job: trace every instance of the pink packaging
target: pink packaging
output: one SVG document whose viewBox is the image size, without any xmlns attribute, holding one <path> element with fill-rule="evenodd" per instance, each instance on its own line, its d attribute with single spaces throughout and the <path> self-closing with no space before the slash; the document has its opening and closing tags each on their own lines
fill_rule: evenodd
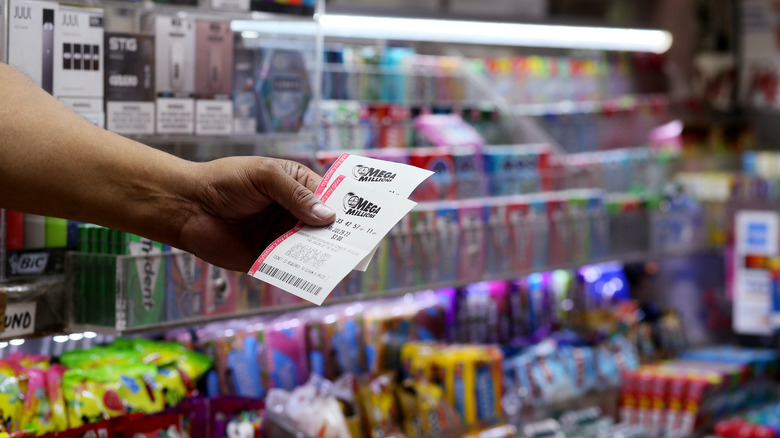
<svg viewBox="0 0 780 438">
<path fill-rule="evenodd" d="M 206 316 L 228 314 L 235 312 L 237 307 L 238 285 L 238 274 L 209 264 L 205 270 L 207 274 L 206 283 L 204 289 L 204 313 Z"/>
<path fill-rule="evenodd" d="M 306 330 L 305 324 L 300 318 L 284 316 L 270 324 L 265 331 L 265 337 L 268 353 L 266 366 L 269 374 L 271 386 L 291 391 L 296 387 L 305 383 L 309 375 Z"/>
</svg>

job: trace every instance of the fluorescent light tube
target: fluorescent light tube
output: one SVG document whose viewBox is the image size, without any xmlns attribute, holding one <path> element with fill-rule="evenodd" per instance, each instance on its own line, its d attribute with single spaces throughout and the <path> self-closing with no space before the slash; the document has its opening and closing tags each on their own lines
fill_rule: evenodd
<svg viewBox="0 0 780 438">
<path fill-rule="evenodd" d="M 319 18 L 325 36 L 356 38 L 370 38 L 475 44 L 559 48 L 628 51 L 662 53 L 667 51 L 671 46 L 673 38 L 668 31 L 618 28 L 507 23 L 426 19 L 399 18 L 368 16 L 333 15 L 324 14 Z"/>
<path fill-rule="evenodd" d="M 318 17 L 323 34 L 327 37 L 374 39 L 385 39 L 434 42 L 574 49 L 582 49 L 664 53 L 671 47 L 673 38 L 670 32 L 661 30 L 530 24 L 450 20 L 324 14 Z M 237 20 L 230 25 L 235 32 L 251 31 L 266 33 L 291 34 L 312 34 L 317 30 L 313 23 L 297 22 L 277 22 Z"/>
</svg>

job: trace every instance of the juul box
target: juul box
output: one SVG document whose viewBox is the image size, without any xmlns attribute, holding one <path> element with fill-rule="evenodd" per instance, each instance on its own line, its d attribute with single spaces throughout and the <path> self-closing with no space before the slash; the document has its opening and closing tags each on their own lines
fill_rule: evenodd
<svg viewBox="0 0 780 438">
<path fill-rule="evenodd" d="M 143 35 L 128 33 L 105 33 L 106 56 L 105 61 L 105 86 L 107 129 L 122 134 L 154 134 L 155 122 L 154 81 L 154 37 L 150 35 Z"/>
<path fill-rule="evenodd" d="M 51 94 L 53 90 L 55 14 L 58 7 L 58 3 L 30 0 L 9 0 L 8 17 L 8 51 L 7 58 L 8 64 L 24 73 L 35 83 Z"/>
<path fill-rule="evenodd" d="M 54 37 L 54 62 L 53 95 L 83 117 L 102 128 L 105 124 L 105 115 L 103 107 L 104 91 L 104 57 L 103 44 L 104 40 L 103 9 L 61 5 L 55 14 Z"/>
<path fill-rule="evenodd" d="M 196 123 L 195 130 L 197 135 L 231 135 L 232 131 L 233 106 L 230 96 L 232 90 L 233 72 L 233 34 L 228 21 L 195 21 L 195 67 L 195 92 L 198 98 L 196 102 Z"/>
<path fill-rule="evenodd" d="M 154 15 L 155 49 L 155 78 L 157 98 L 157 125 L 156 129 L 158 134 L 194 134 L 195 116 L 195 103 L 192 97 L 195 90 L 195 27 L 193 21 L 177 17 Z"/>
</svg>

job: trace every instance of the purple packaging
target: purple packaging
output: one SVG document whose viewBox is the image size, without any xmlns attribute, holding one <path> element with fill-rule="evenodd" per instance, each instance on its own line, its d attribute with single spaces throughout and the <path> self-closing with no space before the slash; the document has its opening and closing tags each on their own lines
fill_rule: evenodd
<svg viewBox="0 0 780 438">
<path fill-rule="evenodd" d="M 458 268 L 460 245 L 460 235 L 458 217 L 458 210 L 454 204 L 439 204 L 437 207 L 437 217 L 436 221 L 440 256 L 439 261 L 440 282 L 450 282 L 455 281 L 458 277 Z"/>
<path fill-rule="evenodd" d="M 456 321 L 457 289 L 453 288 L 444 288 L 436 291 L 437 297 L 445 313 L 444 317 L 447 329 L 445 335 L 445 341 L 449 343 L 454 342 L 455 338 L 454 328 L 456 327 Z"/>
<path fill-rule="evenodd" d="M 458 221 L 461 239 L 460 246 L 459 271 L 458 279 L 466 281 L 471 280 L 478 280 L 484 274 L 485 256 L 485 228 L 483 206 L 471 203 L 461 205 L 458 211 Z"/>
<path fill-rule="evenodd" d="M 509 296 L 508 305 L 511 333 L 512 345 L 517 346 L 522 346 L 530 344 L 531 326 L 531 319 L 529 298 L 525 283 L 525 278 L 508 283 L 509 290 L 508 295 Z"/>
<path fill-rule="evenodd" d="M 489 296 L 492 303 L 489 309 L 490 313 L 488 317 L 488 326 L 496 328 L 488 333 L 488 342 L 493 343 L 505 344 L 511 340 L 511 326 L 509 304 L 509 295 L 510 289 L 509 284 L 505 281 L 489 281 L 488 286 Z"/>
<path fill-rule="evenodd" d="M 299 318 L 284 316 L 268 326 L 265 331 L 265 339 L 268 353 L 266 366 L 270 377 L 270 383 L 272 387 L 285 389 L 289 391 L 304 383 L 309 376 L 305 325 Z"/>
<path fill-rule="evenodd" d="M 228 431 L 228 425 L 235 420 L 237 416 L 243 412 L 252 411 L 259 412 L 265 409 L 265 405 L 262 400 L 256 399 L 233 397 L 220 397 L 215 399 L 209 400 L 209 410 L 208 421 L 211 427 L 211 438 L 224 438 L 234 435 Z"/>
</svg>

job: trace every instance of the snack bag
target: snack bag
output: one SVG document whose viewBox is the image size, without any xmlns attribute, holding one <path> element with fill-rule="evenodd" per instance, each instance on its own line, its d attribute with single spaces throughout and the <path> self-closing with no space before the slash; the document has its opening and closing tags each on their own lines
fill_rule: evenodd
<svg viewBox="0 0 780 438">
<path fill-rule="evenodd" d="M 63 394 L 63 377 L 66 370 L 64 366 L 57 364 L 53 364 L 46 372 L 46 388 L 51 408 L 51 426 L 54 431 L 58 432 L 68 429 L 67 415 L 65 402 Z"/>
<path fill-rule="evenodd" d="M 6 361 L 0 361 L 0 413 L 2 416 L 2 423 L 4 430 L 9 431 L 19 430 L 19 425 L 21 418 L 23 409 L 22 392 L 21 386 L 17 375 L 12 366 Z"/>
<path fill-rule="evenodd" d="M 360 404 L 363 409 L 363 413 L 368 431 L 366 435 L 370 438 L 383 438 L 389 436 L 398 429 L 396 418 L 394 395 L 394 376 L 391 374 L 383 374 L 369 381 L 363 381 L 359 386 L 359 392 Z"/>
<path fill-rule="evenodd" d="M 24 406 L 19 427 L 39 435 L 54 431 L 51 421 L 52 415 L 52 406 L 46 388 L 46 375 L 43 370 L 34 368 L 23 368 L 20 374 L 26 375 L 26 385 Z"/>
</svg>

